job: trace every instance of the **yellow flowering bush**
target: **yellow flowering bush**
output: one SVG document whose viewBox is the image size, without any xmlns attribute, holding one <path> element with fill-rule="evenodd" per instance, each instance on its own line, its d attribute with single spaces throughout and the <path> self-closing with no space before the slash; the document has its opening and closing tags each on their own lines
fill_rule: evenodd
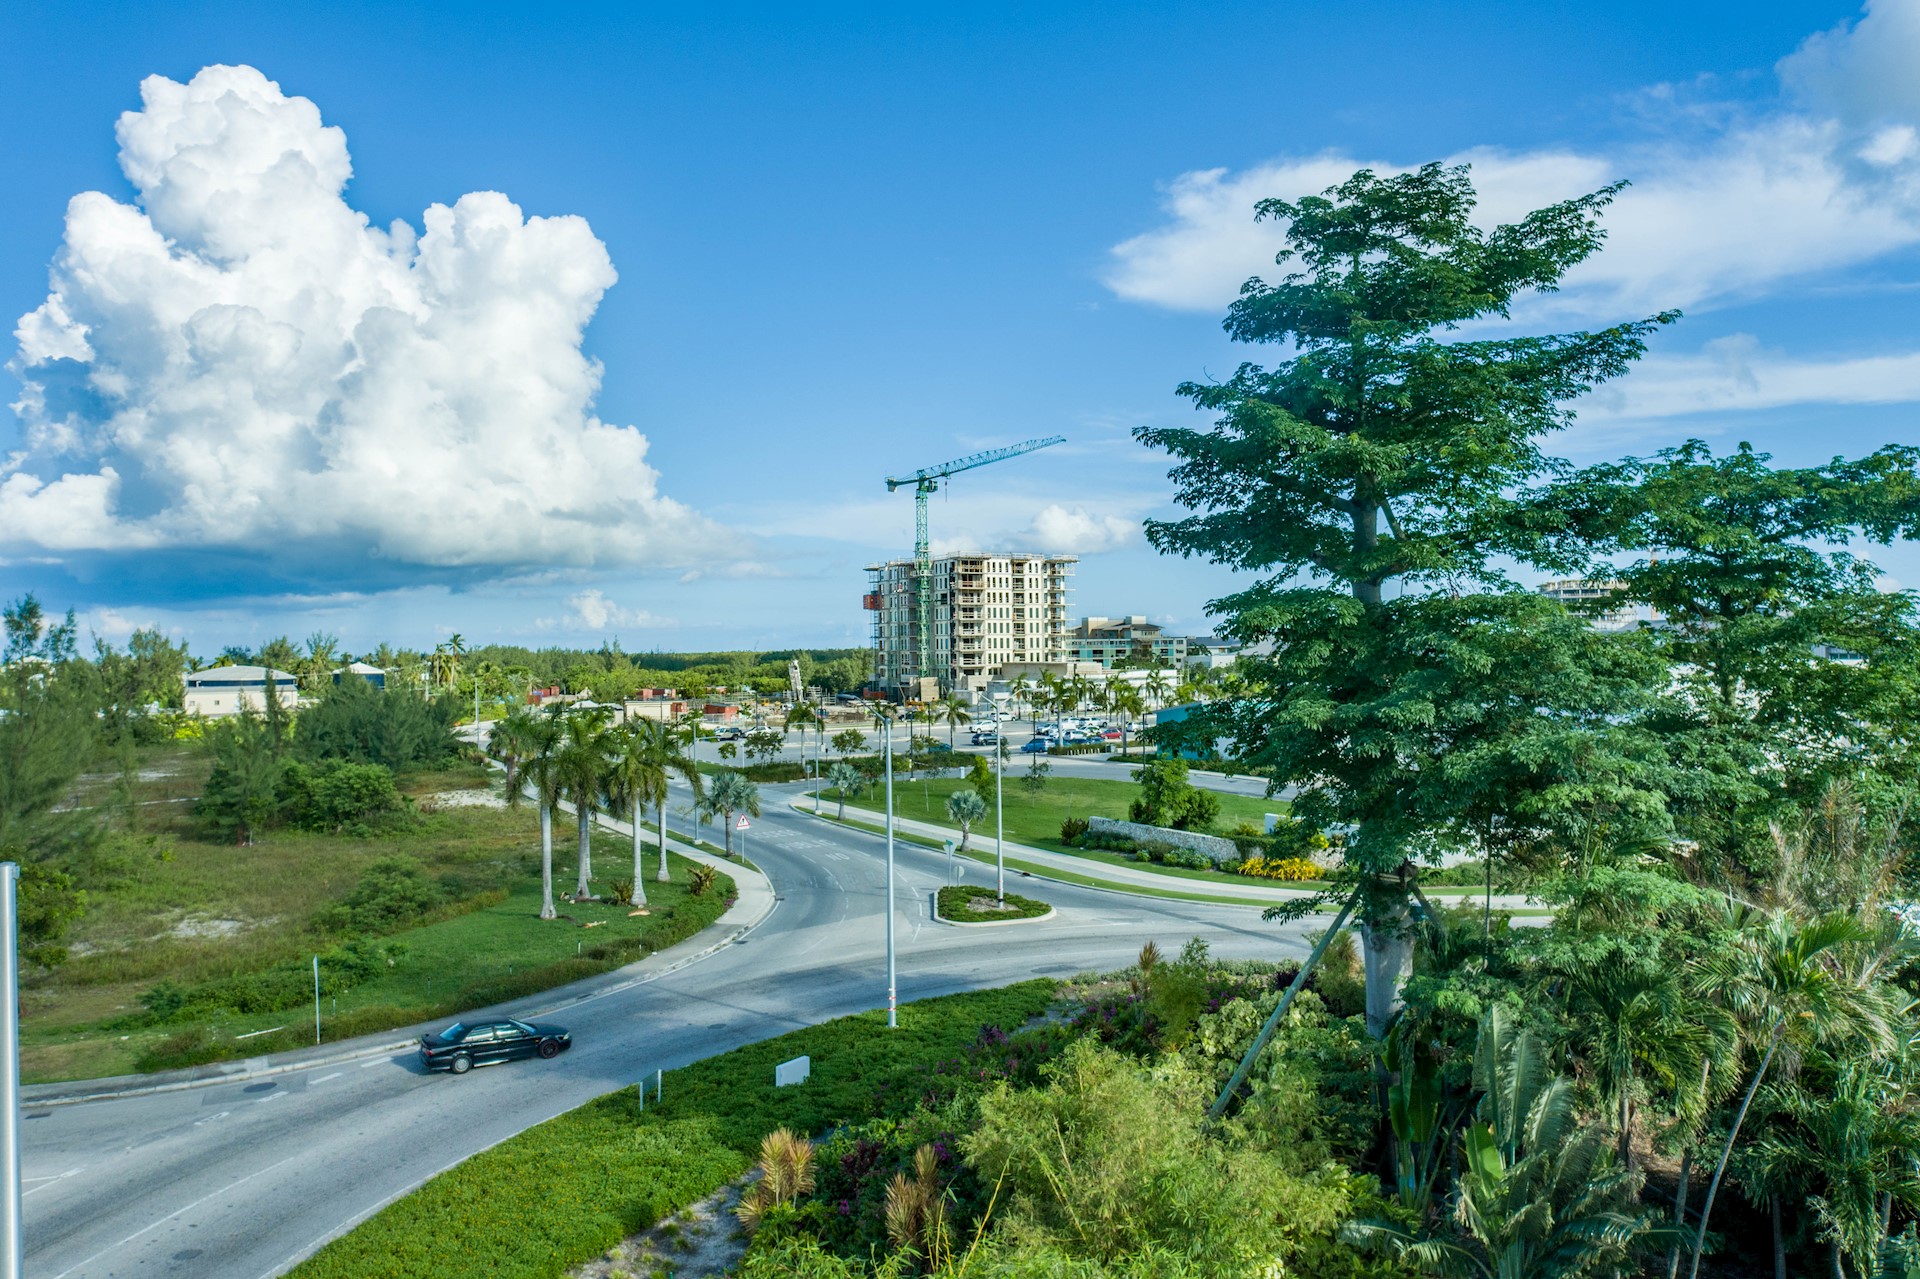
<svg viewBox="0 0 1920 1279">
<path fill-rule="evenodd" d="M 1299 881 L 1321 879 L 1326 873 L 1323 867 L 1308 858 L 1300 857 L 1268 858 L 1257 855 L 1240 863 L 1237 873 L 1259 878 L 1284 881 Z"/>
</svg>

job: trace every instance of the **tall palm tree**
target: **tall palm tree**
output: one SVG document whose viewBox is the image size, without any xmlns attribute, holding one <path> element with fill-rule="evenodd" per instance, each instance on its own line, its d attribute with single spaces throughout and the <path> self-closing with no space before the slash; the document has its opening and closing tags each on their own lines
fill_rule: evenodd
<svg viewBox="0 0 1920 1279">
<path fill-rule="evenodd" d="M 1123 755 L 1128 745 L 1128 733 L 1132 722 L 1144 716 L 1146 712 L 1146 705 L 1140 690 L 1129 685 L 1123 685 L 1115 689 L 1112 695 L 1112 710 L 1121 717 Z"/>
<path fill-rule="evenodd" d="M 1842 913 L 1824 915 L 1802 924 L 1775 910 L 1759 925 L 1745 928 L 1732 948 L 1701 961 L 1696 974 L 1696 991 L 1717 1000 L 1741 1022 L 1751 1046 L 1763 1051 L 1737 1110 L 1703 1202 L 1699 1225 L 1693 1244 L 1690 1279 L 1697 1279 L 1713 1204 L 1749 1108 L 1776 1060 L 1792 1065 L 1811 1046 L 1852 1040 L 1872 1050 L 1889 1051 L 1895 1042 L 1888 999 L 1879 982 L 1879 962 L 1860 963 L 1861 953 L 1886 940 L 1853 916 Z"/>
<path fill-rule="evenodd" d="M 972 718 L 967 701 L 956 694 L 950 694 L 930 707 L 932 722 L 937 723 L 945 723 L 949 728 L 949 739 L 950 751 L 954 747 L 958 725 L 971 723 Z"/>
<path fill-rule="evenodd" d="M 1139 690 L 1155 709 L 1161 708 L 1170 694 L 1171 689 L 1164 671 L 1157 668 L 1149 673 Z"/>
<path fill-rule="evenodd" d="M 1551 972 L 1564 1004 L 1569 1043 L 1576 1058 L 1588 1064 L 1591 1085 L 1603 1109 L 1613 1117 L 1619 1166 L 1631 1170 L 1640 1111 L 1656 1089 L 1673 1095 L 1698 1088 L 1704 1065 L 1726 1063 L 1738 1035 L 1733 1021 L 1721 1008 L 1691 998 L 1682 969 L 1659 953 L 1631 952 L 1622 947 L 1591 954 L 1585 949 Z"/>
<path fill-rule="evenodd" d="M 556 918 L 553 891 L 552 812 L 565 788 L 559 765 L 560 754 L 565 742 L 565 729 L 556 713 L 528 714 L 515 739 L 517 748 L 517 768 L 510 770 L 511 782 L 505 796 L 510 807 L 517 807 L 526 789 L 531 788 L 539 811 L 542 861 L 542 903 L 540 919 Z"/>
<path fill-rule="evenodd" d="M 761 813 L 758 786 L 741 773 L 731 769 L 724 769 L 715 774 L 707 803 L 722 816 L 725 835 L 725 849 L 728 856 L 732 856 L 732 839 L 735 815 L 740 814 L 756 817 Z"/>
<path fill-rule="evenodd" d="M 566 796 L 575 806 L 577 825 L 577 879 L 574 897 L 577 902 L 591 897 L 591 825 L 594 812 L 605 790 L 609 769 L 609 746 L 605 717 L 600 712 L 575 712 L 565 716 L 566 735 L 557 764 Z"/>
<path fill-rule="evenodd" d="M 645 814 L 656 802 L 655 786 L 665 784 L 655 766 L 650 735 L 660 730 L 656 722 L 635 718 L 612 735 L 607 792 L 612 807 L 623 812 L 631 822 L 633 861 L 632 887 L 629 904 L 639 908 L 647 905 L 644 883 L 644 846 Z M 664 828 L 661 837 L 664 849 Z"/>
<path fill-rule="evenodd" d="M 671 725 L 649 720 L 635 720 L 629 729 L 637 739 L 631 749 L 635 758 L 625 771 L 627 780 L 622 784 L 631 788 L 655 808 L 658 828 L 659 867 L 655 878 L 657 882 L 668 882 L 670 878 L 667 856 L 665 813 L 671 775 L 678 774 L 689 783 L 697 803 L 705 794 L 705 785 L 696 764 L 683 750 L 677 734 Z"/>
</svg>

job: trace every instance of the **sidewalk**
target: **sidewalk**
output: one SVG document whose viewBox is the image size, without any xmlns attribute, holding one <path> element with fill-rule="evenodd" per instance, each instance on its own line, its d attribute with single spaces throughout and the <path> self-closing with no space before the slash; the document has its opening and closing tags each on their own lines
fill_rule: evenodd
<svg viewBox="0 0 1920 1279">
<path fill-rule="evenodd" d="M 1009 841 L 1004 844 L 1007 857 L 1041 868 L 1032 872 L 1045 879 L 1049 870 L 1074 877 L 1066 882 L 1099 881 L 1133 890 L 1234 899 L 1247 905 L 1264 906 L 1313 896 L 1315 891 L 1258 882 L 1230 883 L 1185 878 L 1129 865 L 1118 865 Z M 895 815 L 895 830 L 943 840 L 956 840 L 956 831 L 930 822 Z M 991 833 L 976 830 L 966 857 L 993 864 L 994 844 Z M 1494 894 L 1493 907 L 1497 910 L 1536 909 L 1540 904 L 1520 894 Z M 1470 888 L 1425 889 L 1430 900 L 1469 898 L 1479 903 L 1485 897 Z M 873 810 L 849 804 L 848 816 L 872 823 L 884 822 L 884 816 Z M 790 802 L 795 810 L 812 816 L 811 798 L 801 795 Z M 837 801 L 824 801 L 821 816 L 830 819 L 837 810 Z"/>
<path fill-rule="evenodd" d="M 415 1049 L 421 1035 L 454 1019 L 538 1019 L 605 995 L 653 981 L 739 941 L 771 915 L 777 897 L 769 880 L 761 871 L 692 848 L 669 833 L 668 849 L 694 862 L 716 868 L 735 880 L 737 899 L 715 923 L 693 937 L 627 966 L 590 978 L 489 1007 L 445 1016 L 382 1033 L 266 1056 L 148 1074 L 22 1086 L 22 1107 L 68 1104 L 236 1082 Z M 599 824 L 631 837 L 631 825 L 602 818 Z"/>
</svg>

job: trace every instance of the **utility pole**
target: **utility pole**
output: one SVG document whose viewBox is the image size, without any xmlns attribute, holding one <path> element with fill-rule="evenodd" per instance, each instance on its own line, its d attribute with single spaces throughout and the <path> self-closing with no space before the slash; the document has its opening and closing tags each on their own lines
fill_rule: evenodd
<svg viewBox="0 0 1920 1279">
<path fill-rule="evenodd" d="M 886 894 L 887 1014 L 888 1028 L 897 1028 L 897 992 L 894 907 L 895 885 L 895 845 L 891 721 L 883 717 L 884 750 L 883 765 L 886 777 L 886 841 L 887 855 Z"/>
<path fill-rule="evenodd" d="M 998 901 L 1004 903 L 1005 894 L 1004 871 L 1004 826 L 1003 811 L 1005 744 L 1004 737 L 999 731 L 999 722 L 996 720 L 996 728 L 994 750 L 996 757 L 995 796 L 996 828 L 996 892 Z"/>
<path fill-rule="evenodd" d="M 0 1161 L 0 1279 L 22 1279 L 24 1272 L 23 1216 L 20 1143 L 20 1076 L 18 1000 L 19 957 L 17 908 L 19 867 L 15 862 L 0 863 L 0 1095 Z"/>
</svg>

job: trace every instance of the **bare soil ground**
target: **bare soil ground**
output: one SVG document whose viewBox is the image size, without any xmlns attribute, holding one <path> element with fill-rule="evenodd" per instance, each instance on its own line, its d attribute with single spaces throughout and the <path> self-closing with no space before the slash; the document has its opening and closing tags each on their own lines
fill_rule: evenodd
<svg viewBox="0 0 1920 1279">
<path fill-rule="evenodd" d="M 759 1176 L 757 1169 L 647 1231 L 629 1237 L 605 1256 L 566 1271 L 570 1279 L 690 1279 L 716 1279 L 731 1273 L 746 1250 L 747 1238 L 733 1213 L 746 1187 Z"/>
</svg>

